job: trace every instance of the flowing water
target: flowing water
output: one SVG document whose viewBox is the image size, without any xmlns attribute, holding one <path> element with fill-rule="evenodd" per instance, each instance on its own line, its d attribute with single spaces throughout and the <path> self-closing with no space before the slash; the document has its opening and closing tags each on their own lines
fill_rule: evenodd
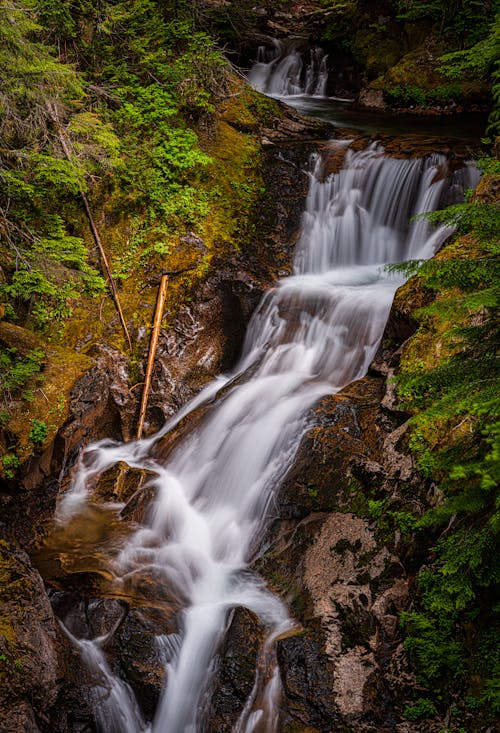
<svg viewBox="0 0 500 733">
<path fill-rule="evenodd" d="M 469 113 L 458 116 L 423 116 L 407 114 L 397 114 L 376 110 L 356 108 L 352 94 L 350 98 L 329 95 L 328 89 L 335 85 L 343 86 L 343 79 L 336 73 L 335 59 L 331 58 L 319 47 L 303 49 L 303 41 L 272 39 L 272 46 L 259 46 L 256 59 L 247 74 L 248 82 L 257 90 L 282 101 L 303 113 L 329 122 L 333 125 L 368 134 L 414 135 L 421 137 L 436 136 L 453 140 L 465 140 L 476 149 L 486 126 L 487 115 L 483 113 Z"/>
<path fill-rule="evenodd" d="M 328 57 L 320 47 L 312 47 L 303 52 L 298 44 L 287 44 L 274 38 L 272 49 L 262 46 L 258 48 L 257 58 L 248 75 L 249 83 L 260 92 L 277 97 L 309 96 L 314 97 L 325 97 L 328 79 Z"/>
<path fill-rule="evenodd" d="M 276 499 L 280 481 L 291 464 L 307 425 L 308 411 L 321 396 L 336 391 L 365 374 L 380 342 L 395 290 L 402 282 L 401 276 L 387 274 L 385 264 L 430 257 L 451 231 L 420 220 L 410 221 L 415 214 L 436 209 L 444 198 L 456 200 L 479 180 L 473 164 L 446 178 L 446 161 L 440 156 L 404 160 L 387 158 L 381 149 L 374 146 L 358 154 L 347 150 L 344 166 L 337 174 L 324 178 L 320 159 L 310 177 L 310 187 L 293 274 L 265 295 L 249 326 L 241 359 L 234 372 L 213 382 L 155 437 L 129 444 L 103 442 L 86 448 L 72 489 L 64 496 L 59 509 L 61 522 L 78 512 L 89 498 L 91 478 L 119 460 L 154 473 L 155 497 L 144 525 L 136 531 L 112 564 L 117 583 L 125 586 L 135 578 L 148 577 L 175 597 L 183 609 L 178 634 L 158 630 L 158 643 L 166 669 L 167 682 L 152 728 L 153 733 L 194 733 L 204 728 L 206 696 L 215 655 L 227 626 L 228 614 L 237 606 L 245 606 L 258 615 L 268 634 L 256 683 L 235 729 L 236 733 L 271 732 L 277 729 L 280 681 L 275 654 L 275 641 L 294 626 L 284 605 L 248 567 Z M 116 733 L 138 733 L 145 728 L 126 686 L 114 683 L 102 649 L 102 639 L 75 641 L 91 668 L 99 670 L 98 693 L 105 679 L 109 692 L 98 717 L 111 719 Z M 156 442 L 188 413 L 204 403 L 207 409 L 190 433 L 176 445 L 165 463 L 155 457 Z"/>
</svg>

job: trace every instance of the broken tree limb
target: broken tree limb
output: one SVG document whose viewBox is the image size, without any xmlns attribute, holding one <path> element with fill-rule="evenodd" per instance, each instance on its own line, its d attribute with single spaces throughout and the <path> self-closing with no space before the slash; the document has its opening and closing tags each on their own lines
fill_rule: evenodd
<svg viewBox="0 0 500 733">
<path fill-rule="evenodd" d="M 132 344 L 121 306 L 118 293 L 102 243 L 98 229 L 93 218 L 89 203 L 80 180 L 78 178 L 78 184 L 80 195 L 82 199 L 93 237 L 98 249 L 107 281 L 109 285 L 124 333 L 130 350 L 132 350 Z M 63 131 L 59 122 L 56 109 L 51 105 L 47 105 L 48 112 L 54 124 L 59 142 L 66 157 L 70 163 L 73 163 L 73 158 Z"/>
<path fill-rule="evenodd" d="M 136 437 L 139 441 L 142 435 L 149 394 L 152 373 L 157 347 L 164 307 L 168 282 L 168 275 L 164 274 L 161 279 L 158 293 L 152 334 L 151 337 L 143 390 Z"/>
<path fill-rule="evenodd" d="M 93 235 L 94 239 L 99 250 L 100 255 L 106 275 L 120 320 L 123 329 L 129 346 L 129 349 L 132 350 L 132 343 L 124 317 L 114 279 L 113 278 L 105 252 L 102 245 L 99 233 L 94 221 L 85 193 L 81 190 L 81 195 Z"/>
</svg>

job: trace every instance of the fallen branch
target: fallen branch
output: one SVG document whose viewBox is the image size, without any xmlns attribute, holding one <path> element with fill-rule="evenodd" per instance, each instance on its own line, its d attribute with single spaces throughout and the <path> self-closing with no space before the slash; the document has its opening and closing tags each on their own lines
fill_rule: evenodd
<svg viewBox="0 0 500 733">
<path fill-rule="evenodd" d="M 132 350 L 132 343 L 124 317 L 115 283 L 113 278 L 105 252 L 103 248 L 98 230 L 93 219 L 91 211 L 85 193 L 81 190 L 81 195 L 93 235 L 94 239 L 99 250 L 100 255 L 109 285 L 111 289 L 115 304 L 130 350 Z"/>
<path fill-rule="evenodd" d="M 115 304 L 130 350 L 132 350 L 132 344 L 121 306 L 118 293 L 100 237 L 99 232 L 93 218 L 87 198 L 79 179 L 78 184 L 79 190 L 89 222 L 92 234 L 99 251 L 105 273 Z M 55 127 L 60 144 L 65 155 L 69 162 L 73 164 L 73 159 L 68 145 L 58 119 L 56 110 L 48 105 L 48 110 Z"/>
<path fill-rule="evenodd" d="M 168 281 L 168 275 L 164 274 L 161 279 L 158 294 L 154 319 L 153 329 L 150 342 L 149 351 L 140 410 L 136 438 L 140 440 L 142 435 L 145 417 L 148 402 L 151 378 L 158 341 L 166 296 Z"/>
</svg>

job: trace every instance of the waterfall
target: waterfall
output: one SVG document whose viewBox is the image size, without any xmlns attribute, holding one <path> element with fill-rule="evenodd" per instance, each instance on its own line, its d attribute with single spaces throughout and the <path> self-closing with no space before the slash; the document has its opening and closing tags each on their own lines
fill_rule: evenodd
<svg viewBox="0 0 500 733">
<path fill-rule="evenodd" d="M 280 680 L 273 661 L 275 640 L 294 626 L 284 605 L 247 566 L 260 540 L 283 476 L 289 468 L 307 426 L 307 413 L 321 396 L 336 391 L 365 374 L 379 344 L 395 291 L 404 279 L 385 270 L 388 263 L 430 257 L 452 230 L 412 218 L 421 212 L 436 209 L 450 187 L 471 188 L 478 182 L 478 170 L 472 165 L 450 178 L 439 174 L 447 163 L 442 156 L 405 160 L 388 158 L 379 146 L 356 153 L 348 150 L 341 172 L 325 178 L 320 158 L 310 176 L 310 186 L 293 273 L 265 295 L 249 326 L 241 358 L 233 373 L 213 382 L 181 413 L 181 417 L 206 402 L 206 409 L 189 435 L 177 443 L 164 464 L 157 456 L 157 441 L 181 419 L 177 417 L 154 437 L 127 445 L 105 442 L 86 448 L 73 488 L 61 501 L 61 518 L 76 511 L 89 494 L 87 479 L 120 460 L 155 473 L 150 485 L 157 491 L 146 522 L 134 533 L 112 566 L 118 583 L 125 587 L 133 578 L 145 577 L 174 594 L 182 607 L 179 633 L 171 640 L 158 628 L 158 643 L 165 649 L 166 685 L 152 728 L 153 733 L 194 733 L 203 729 L 203 705 L 215 656 L 227 624 L 229 611 L 243 605 L 257 614 L 268 633 L 265 656 L 270 666 L 259 694 L 256 686 L 235 729 L 244 732 L 276 730 Z M 109 668 L 104 666 L 99 640 L 77 642 L 91 664 L 97 665 L 112 692 L 106 700 L 108 719 L 114 703 L 122 710 L 111 715 L 117 733 L 136 733 L 142 725 L 128 699 L 130 691 L 111 687 Z"/>
<path fill-rule="evenodd" d="M 102 648 L 107 640 L 106 635 L 92 640 L 77 639 L 65 625 L 61 624 L 63 630 L 78 650 L 88 673 L 92 679 L 92 685 L 90 689 L 90 701 L 96 717 L 96 722 L 103 733 L 149 733 L 150 728 L 145 722 L 132 690 L 129 685 L 111 671 Z"/>
<path fill-rule="evenodd" d="M 308 48 L 306 52 L 301 52 L 300 44 L 294 43 L 287 45 L 275 39 L 271 50 L 264 46 L 258 47 L 257 60 L 248 73 L 248 81 L 256 90 L 274 97 L 307 96 L 325 97 L 328 79 L 327 56 L 321 48 L 317 47 Z"/>
</svg>

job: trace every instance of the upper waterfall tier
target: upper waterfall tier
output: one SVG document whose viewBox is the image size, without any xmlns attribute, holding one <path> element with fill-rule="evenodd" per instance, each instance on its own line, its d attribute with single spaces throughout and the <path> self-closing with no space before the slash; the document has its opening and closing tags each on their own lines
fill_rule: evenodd
<svg viewBox="0 0 500 733">
<path fill-rule="evenodd" d="M 304 96 L 326 97 L 328 78 L 327 56 L 321 48 L 315 46 L 304 50 L 299 43 L 286 44 L 278 40 L 274 40 L 272 49 L 261 45 L 257 53 L 257 59 L 248 74 L 249 83 L 256 89 L 268 95 L 278 97 Z"/>
</svg>

